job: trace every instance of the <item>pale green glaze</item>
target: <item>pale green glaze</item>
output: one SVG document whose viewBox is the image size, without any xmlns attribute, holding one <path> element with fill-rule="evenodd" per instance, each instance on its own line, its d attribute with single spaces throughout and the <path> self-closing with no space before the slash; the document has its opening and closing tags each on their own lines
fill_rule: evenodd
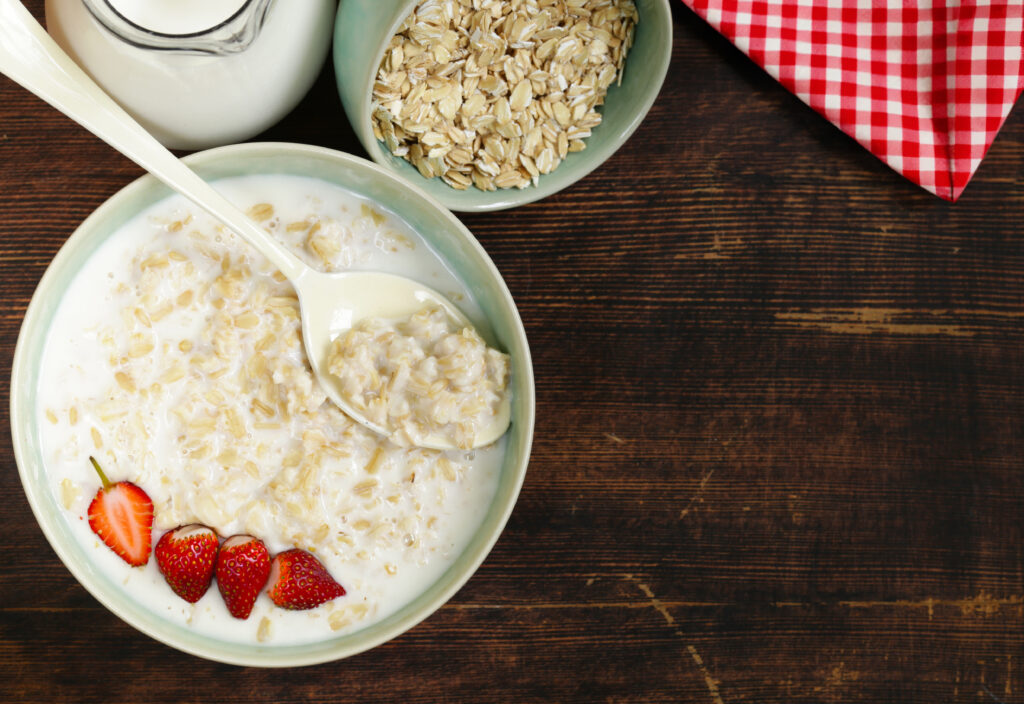
<svg viewBox="0 0 1024 704">
<path fill-rule="evenodd" d="M 493 546 L 509 517 L 524 478 L 531 447 L 535 407 L 532 365 L 525 332 L 513 301 L 493 263 L 469 231 L 443 207 L 389 173 L 362 159 L 318 147 L 268 143 L 228 146 L 193 155 L 185 160 L 206 179 L 252 174 L 289 174 L 320 178 L 369 197 L 402 218 L 423 235 L 470 287 L 487 317 L 499 345 L 511 354 L 514 401 L 509 443 L 495 499 L 477 535 L 456 562 L 427 592 L 386 620 L 361 631 L 316 644 L 282 647 L 236 644 L 200 636 L 139 606 L 118 582 L 94 568 L 68 528 L 68 517 L 46 477 L 35 420 L 39 366 L 45 338 L 60 302 L 72 280 L 96 249 L 120 226 L 138 212 L 171 193 L 150 176 L 138 179 L 107 201 L 84 222 L 61 249 L 42 278 L 25 315 L 14 358 L 11 383 L 11 425 L 13 444 L 21 478 L 32 510 L 54 550 L 80 583 L 110 610 L 141 631 L 176 648 L 205 658 L 234 664 L 265 667 L 284 667 L 312 664 L 350 656 L 397 636 L 434 612 L 467 581 Z"/>
<path fill-rule="evenodd" d="M 639 15 L 634 46 L 628 56 L 621 85 L 612 85 L 602 109 L 604 119 L 588 139 L 586 150 L 572 154 L 550 174 L 542 175 L 537 187 L 486 192 L 473 188 L 463 191 L 454 190 L 438 178 L 426 179 L 406 161 L 392 155 L 373 135 L 371 120 L 371 94 L 374 80 L 388 42 L 420 0 L 341 0 L 335 28 L 334 53 L 335 72 L 342 104 L 357 136 L 372 159 L 420 187 L 450 209 L 462 212 L 499 210 L 513 207 L 544 198 L 573 184 L 599 166 L 627 141 L 645 117 L 659 92 L 667 72 L 672 50 L 672 20 L 669 0 L 635 0 Z"/>
</svg>

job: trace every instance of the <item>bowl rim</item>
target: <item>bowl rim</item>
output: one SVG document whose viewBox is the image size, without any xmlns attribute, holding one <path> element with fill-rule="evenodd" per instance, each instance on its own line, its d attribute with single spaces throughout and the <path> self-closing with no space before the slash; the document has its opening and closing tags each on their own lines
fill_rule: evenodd
<svg viewBox="0 0 1024 704">
<path fill-rule="evenodd" d="M 664 38 L 656 65 L 647 75 L 652 88 L 639 103 L 630 121 L 617 131 L 617 137 L 597 145 L 587 144 L 587 161 L 579 163 L 571 176 L 563 175 L 559 178 L 558 168 L 543 176 L 538 184 L 524 189 L 499 189 L 485 192 L 470 188 L 485 195 L 483 202 L 466 204 L 459 190 L 449 187 L 439 179 L 429 179 L 448 187 L 429 194 L 446 207 L 457 212 L 490 212 L 509 209 L 541 200 L 570 187 L 597 169 L 626 143 L 646 117 L 661 91 L 671 62 L 673 47 L 671 6 L 669 0 L 649 0 L 655 12 L 649 20 L 658 23 Z M 352 128 L 368 155 L 374 162 L 419 187 L 418 179 L 427 180 L 410 164 L 390 154 L 374 136 L 372 128 L 372 98 L 366 98 L 360 115 L 353 115 L 342 94 L 342 100 Z M 380 41 L 365 74 L 360 80 L 363 97 L 372 96 L 374 82 L 388 43 L 414 8 L 424 0 L 405 0 L 392 6 L 392 13 L 384 39 Z M 342 1 L 336 19 L 333 49 L 336 79 L 339 86 L 343 81 L 338 59 L 339 35 L 342 31 L 345 5 Z"/>
<path fill-rule="evenodd" d="M 401 635 L 437 611 L 474 575 L 501 535 L 515 505 L 524 481 L 532 447 L 535 418 L 535 390 L 532 363 L 524 327 L 508 288 L 481 244 L 456 217 L 429 195 L 366 159 L 323 147 L 281 142 L 257 142 L 220 147 L 185 156 L 184 161 L 201 173 L 221 163 L 261 156 L 282 159 L 289 157 L 315 158 L 337 163 L 338 168 L 368 171 L 393 183 L 444 218 L 484 265 L 486 278 L 496 283 L 502 304 L 513 325 L 512 334 L 520 355 L 517 404 L 521 404 L 520 460 L 512 467 L 507 466 L 511 445 L 500 473 L 511 472 L 511 482 L 502 494 L 501 480 L 481 528 L 491 525 L 485 537 L 480 530 L 444 573 L 411 601 L 378 623 L 333 639 L 297 645 L 267 646 L 220 641 L 181 629 L 141 605 L 119 601 L 117 592 L 98 582 L 74 550 L 81 548 L 60 539 L 62 515 L 47 511 L 46 501 L 55 501 L 49 486 L 37 484 L 30 475 L 29 464 L 36 461 L 26 429 L 34 425 L 33 409 L 21 409 L 22 399 L 30 399 L 38 378 L 23 371 L 29 365 L 33 335 L 45 340 L 44 298 L 52 290 L 61 290 L 61 276 L 69 275 L 67 286 L 80 269 L 70 266 L 72 256 L 92 240 L 105 241 L 118 227 L 96 234 L 122 203 L 152 191 L 151 204 L 172 193 L 152 175 L 142 175 L 110 196 L 84 219 L 58 251 L 39 281 L 20 326 L 12 364 L 9 408 L 12 444 L 21 483 L 37 523 L 60 560 L 82 586 L 107 609 L 140 632 L 183 652 L 226 664 L 257 667 L 288 667 L 312 665 L 342 659 L 365 651 Z M 270 171 L 252 171 L 256 174 L 286 173 Z"/>
</svg>

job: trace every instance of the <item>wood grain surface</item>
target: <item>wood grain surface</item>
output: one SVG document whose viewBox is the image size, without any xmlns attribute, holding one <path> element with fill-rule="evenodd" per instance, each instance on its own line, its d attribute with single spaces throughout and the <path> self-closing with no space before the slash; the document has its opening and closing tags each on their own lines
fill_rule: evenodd
<svg viewBox="0 0 1024 704">
<path fill-rule="evenodd" d="M 518 303 L 534 354 L 538 404 L 534 451 L 524 490 L 506 531 L 478 573 L 448 604 L 421 625 L 379 648 L 347 660 L 292 670 L 246 669 L 203 661 L 153 641 L 114 617 L 75 582 L 43 537 L 24 498 L 7 432 L 1 439 L 0 702 L 21 702 L 738 702 L 1024 702 L 1024 333 L 1024 112 L 1014 111 L 960 202 L 948 204 L 906 182 L 782 88 L 679 3 L 674 3 L 674 57 L 663 92 L 642 127 L 614 157 L 572 189 L 514 211 L 461 217 L 494 259 Z M 83 218 L 141 171 L 20 88 L 0 76 L 0 356 L 7 369 L 30 296 L 51 257 Z M 362 154 L 340 108 L 329 66 L 306 101 L 260 139 L 313 143 Z M 6 425 L 9 380 L 0 381 Z M 43 0 L 25 2 L 41 18 Z"/>
</svg>

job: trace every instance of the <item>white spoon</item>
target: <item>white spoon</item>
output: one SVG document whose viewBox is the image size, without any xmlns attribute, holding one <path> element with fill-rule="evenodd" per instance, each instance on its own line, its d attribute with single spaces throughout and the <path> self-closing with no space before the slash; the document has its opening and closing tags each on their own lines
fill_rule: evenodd
<svg viewBox="0 0 1024 704">
<path fill-rule="evenodd" d="M 410 279 L 378 272 L 347 272 L 324 274 L 308 267 L 180 161 L 125 112 L 62 51 L 18 0 L 0 0 L 0 71 L 53 106 L 213 216 L 266 256 L 289 280 L 299 296 L 304 344 L 312 370 L 331 400 L 356 421 L 382 435 L 390 436 L 394 430 L 374 424 L 344 399 L 336 380 L 328 371 L 328 352 L 333 338 L 368 317 L 405 318 L 429 304 L 439 305 L 459 324 L 471 327 L 471 323 L 450 301 L 437 292 Z M 492 423 L 479 431 L 471 447 L 488 445 L 504 433 L 511 419 L 507 396 Z M 455 447 L 448 438 L 436 433 L 418 445 L 444 450 Z"/>
</svg>

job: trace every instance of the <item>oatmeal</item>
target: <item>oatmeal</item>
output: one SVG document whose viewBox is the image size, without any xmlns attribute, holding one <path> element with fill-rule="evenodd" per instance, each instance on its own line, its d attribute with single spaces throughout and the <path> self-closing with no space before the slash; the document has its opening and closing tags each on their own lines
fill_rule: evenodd
<svg viewBox="0 0 1024 704">
<path fill-rule="evenodd" d="M 473 328 L 457 328 L 443 309 L 432 306 L 417 313 L 407 320 L 391 323 L 378 319 L 363 321 L 333 342 L 329 359 L 329 371 L 339 379 L 344 397 L 377 426 L 396 429 L 392 439 L 403 444 L 422 445 L 430 435 L 443 437 L 457 447 L 471 448 L 478 432 L 496 418 L 506 393 L 508 378 L 508 356 L 489 347 Z"/>
<path fill-rule="evenodd" d="M 263 257 L 177 196 L 156 205 L 115 233 L 73 283 L 52 326 L 41 377 L 39 426 L 49 476 L 71 519 L 82 514 L 96 483 L 86 457 L 95 454 L 112 476 L 131 480 L 146 490 L 155 506 L 154 542 L 161 532 L 192 522 L 212 527 L 222 538 L 243 532 L 261 537 L 273 553 L 296 547 L 316 553 L 349 594 L 308 613 L 282 612 L 262 596 L 248 621 L 232 620 L 213 589 L 192 607 L 169 591 L 152 563 L 137 571 L 112 562 L 81 520 L 68 521 L 102 568 L 124 575 L 125 591 L 151 608 L 206 634 L 249 642 L 295 642 L 312 640 L 365 627 L 402 607 L 439 576 L 461 552 L 479 524 L 494 493 L 505 444 L 469 452 L 428 450 L 399 446 L 355 424 L 324 397 L 305 360 L 296 295 L 289 284 Z M 264 176 L 222 180 L 217 186 L 312 265 L 325 269 L 356 268 L 387 270 L 424 280 L 455 298 L 475 321 L 481 318 L 467 291 L 419 236 L 400 221 L 332 184 L 290 176 Z"/>
<path fill-rule="evenodd" d="M 411 162 L 425 178 L 439 177 L 455 189 L 526 188 L 557 167 L 570 153 L 583 150 L 592 130 L 602 121 L 597 108 L 603 104 L 608 88 L 621 76 L 638 17 L 633 0 L 486 0 L 470 3 L 451 0 L 424 0 L 413 11 L 390 42 L 374 82 L 372 118 L 375 135 L 392 153 Z"/>
</svg>

